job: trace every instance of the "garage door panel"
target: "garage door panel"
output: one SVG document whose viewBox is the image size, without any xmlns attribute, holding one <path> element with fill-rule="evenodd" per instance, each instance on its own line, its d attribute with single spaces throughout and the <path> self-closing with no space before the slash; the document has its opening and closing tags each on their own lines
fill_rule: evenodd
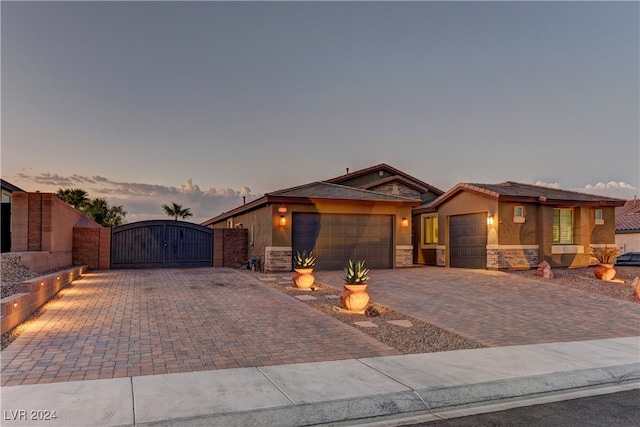
<svg viewBox="0 0 640 427">
<path fill-rule="evenodd" d="M 334 270 L 344 268 L 349 259 L 363 259 L 370 268 L 392 268 L 392 217 L 388 215 L 338 214 L 294 213 L 292 221 L 293 225 L 292 244 L 294 253 L 303 248 L 312 249 L 317 259 L 316 270 Z"/>
<path fill-rule="evenodd" d="M 486 246 L 487 238 L 486 213 L 473 214 L 454 216 L 450 217 L 450 263 L 451 267 L 463 268 L 486 269 L 487 261 Z"/>
</svg>

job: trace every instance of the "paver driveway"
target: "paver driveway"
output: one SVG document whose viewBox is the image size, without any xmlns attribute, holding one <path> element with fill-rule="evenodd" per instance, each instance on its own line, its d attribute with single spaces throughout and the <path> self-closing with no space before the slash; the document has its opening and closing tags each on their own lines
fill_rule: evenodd
<svg viewBox="0 0 640 427">
<path fill-rule="evenodd" d="M 456 333 L 488 346 L 498 346 L 586 340 L 640 335 L 640 305 L 566 287 L 496 271 L 456 269 L 432 267 L 416 267 L 405 269 L 371 271 L 368 290 L 372 300 L 395 310 Z M 316 280 L 337 288 L 342 282 L 340 272 L 316 272 Z"/>
<path fill-rule="evenodd" d="M 29 326 L 22 335 L 1 353 L 2 385 L 12 385 L 121 377 L 242 367 L 273 365 L 399 354 L 396 350 L 341 322 L 316 310 L 293 298 L 267 286 L 255 278 L 234 269 L 200 269 L 130 270 L 105 271 L 88 273 L 61 292 L 62 298 L 55 300 L 44 314 Z"/>
</svg>

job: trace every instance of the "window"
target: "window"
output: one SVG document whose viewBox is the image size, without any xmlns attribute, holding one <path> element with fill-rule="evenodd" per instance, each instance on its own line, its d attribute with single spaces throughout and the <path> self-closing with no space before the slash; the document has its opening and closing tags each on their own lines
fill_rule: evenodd
<svg viewBox="0 0 640 427">
<path fill-rule="evenodd" d="M 427 216 L 423 218 L 423 245 L 432 245 L 438 243 L 438 220 L 437 216 Z"/>
<path fill-rule="evenodd" d="M 595 223 L 596 225 L 600 225 L 604 224 L 603 212 L 602 209 L 595 209 L 595 213 L 594 215 L 595 219 Z"/>
<path fill-rule="evenodd" d="M 573 209 L 557 208 L 553 212 L 553 244 L 573 244 Z"/>
<path fill-rule="evenodd" d="M 524 213 L 524 207 L 522 206 L 514 206 L 514 217 L 513 222 L 516 223 L 523 223 L 525 222 Z"/>
</svg>

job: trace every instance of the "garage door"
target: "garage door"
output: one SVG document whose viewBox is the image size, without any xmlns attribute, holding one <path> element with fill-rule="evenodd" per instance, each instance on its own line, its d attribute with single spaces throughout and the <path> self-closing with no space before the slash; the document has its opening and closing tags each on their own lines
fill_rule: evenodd
<svg viewBox="0 0 640 427">
<path fill-rule="evenodd" d="M 453 216 L 450 219 L 450 266 L 460 268 L 483 269 L 487 269 L 487 253 L 486 249 L 487 239 L 487 234 L 486 213 Z"/>
<path fill-rule="evenodd" d="M 297 213 L 293 212 L 292 239 L 293 253 L 312 250 L 317 259 L 316 270 L 338 270 L 344 268 L 349 259 L 356 260 L 365 260 L 367 268 L 392 268 L 392 241 L 393 219 L 391 215 L 339 214 Z"/>
</svg>

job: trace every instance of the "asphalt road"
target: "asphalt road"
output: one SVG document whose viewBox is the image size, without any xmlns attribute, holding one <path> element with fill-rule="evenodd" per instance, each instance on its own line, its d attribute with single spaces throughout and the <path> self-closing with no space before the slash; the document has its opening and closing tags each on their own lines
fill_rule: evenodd
<svg viewBox="0 0 640 427">
<path fill-rule="evenodd" d="M 406 426 L 420 427 L 424 426 L 433 427 L 564 427 L 635 427 L 640 425 L 640 390 L 621 392 L 564 401 L 547 404 L 524 407 L 503 411 L 432 422 L 412 424 Z"/>
</svg>

